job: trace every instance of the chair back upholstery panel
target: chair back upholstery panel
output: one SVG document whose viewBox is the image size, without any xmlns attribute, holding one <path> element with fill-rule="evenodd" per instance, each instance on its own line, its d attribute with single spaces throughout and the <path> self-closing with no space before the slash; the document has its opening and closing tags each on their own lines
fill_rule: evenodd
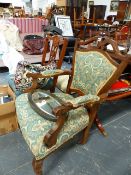
<svg viewBox="0 0 131 175">
<path fill-rule="evenodd" d="M 109 61 L 105 55 L 100 52 L 96 51 L 76 51 L 75 57 L 74 60 L 75 64 L 74 65 L 74 72 L 73 79 L 71 85 L 71 89 L 77 89 L 84 93 L 85 94 L 90 94 L 88 93 L 95 95 L 99 93 L 99 92 L 110 79 L 117 68 Z"/>
</svg>

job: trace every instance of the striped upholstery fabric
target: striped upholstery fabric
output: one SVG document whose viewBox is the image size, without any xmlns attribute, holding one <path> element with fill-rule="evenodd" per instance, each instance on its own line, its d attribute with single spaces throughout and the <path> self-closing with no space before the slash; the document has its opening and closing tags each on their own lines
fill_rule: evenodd
<svg viewBox="0 0 131 175">
<path fill-rule="evenodd" d="M 20 32 L 23 33 L 31 33 L 42 32 L 42 25 L 48 25 L 48 21 L 47 19 L 31 18 L 11 18 L 13 19 L 9 19 L 9 21 L 16 25 L 19 29 Z"/>
</svg>

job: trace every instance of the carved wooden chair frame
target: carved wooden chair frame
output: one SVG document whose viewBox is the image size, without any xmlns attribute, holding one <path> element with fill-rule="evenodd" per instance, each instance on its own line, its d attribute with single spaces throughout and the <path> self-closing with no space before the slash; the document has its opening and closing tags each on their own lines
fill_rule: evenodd
<svg viewBox="0 0 131 175">
<path fill-rule="evenodd" d="M 68 39 L 63 37 L 61 37 L 57 35 L 53 36 L 47 35 L 47 37 L 45 39 L 45 43 L 43 52 L 42 56 L 42 60 L 41 64 L 44 66 L 46 66 L 52 62 L 50 61 L 55 61 L 56 63 L 56 69 L 60 69 L 62 65 L 66 50 L 68 43 Z M 57 81 L 57 77 L 54 77 L 53 82 L 53 86 L 50 90 L 52 91 L 50 92 L 54 92 L 55 89 L 54 88 L 56 85 Z M 46 56 L 48 52 L 49 48 L 49 41 L 51 41 L 52 39 L 52 44 L 50 50 L 48 61 L 46 61 Z M 56 60 L 56 56 L 59 49 L 59 46 L 62 46 L 61 49 L 59 56 L 59 58 L 60 59 Z M 33 84 L 34 88 L 38 88 L 39 87 L 37 83 L 38 82 L 34 83 Z M 30 88 L 28 88 L 23 92 L 29 92 L 30 90 Z M 36 80 L 37 82 L 37 79 Z"/>
<path fill-rule="evenodd" d="M 112 65 L 116 67 L 116 69 L 112 76 L 106 82 L 100 89 L 95 96 L 99 98 L 97 100 L 93 100 L 85 101 L 81 104 L 82 103 L 78 103 L 66 102 L 59 106 L 53 109 L 53 112 L 57 118 L 57 120 L 54 126 L 48 131 L 43 139 L 43 141 L 47 146 L 49 148 L 56 144 L 57 138 L 58 135 L 67 119 L 67 112 L 68 112 L 73 109 L 74 110 L 82 106 L 88 109 L 89 119 L 89 123 L 87 127 L 83 130 L 83 133 L 81 142 L 82 144 L 86 143 L 86 142 L 88 138 L 90 129 L 96 118 L 98 109 L 100 105 L 100 103 L 106 100 L 108 96 L 108 91 L 113 83 L 115 82 L 121 73 L 124 68 L 126 67 L 127 63 L 127 59 L 122 59 L 122 63 L 117 63 L 116 61 L 112 59 L 108 53 L 100 49 L 95 48 L 91 49 L 80 49 L 75 47 L 75 54 L 77 51 L 84 52 L 88 52 L 93 51 L 101 53 Z M 80 97 L 81 98 L 85 97 L 85 93 L 83 92 L 79 89 L 71 87 L 71 84 L 73 80 L 74 70 L 75 72 L 74 66 L 73 67 L 72 71 L 68 70 L 57 70 L 51 73 L 47 74 L 33 73 L 28 73 L 27 75 L 28 77 L 32 77 L 33 81 L 32 88 L 31 86 L 30 91 L 33 91 L 37 86 L 37 81 L 35 81 L 39 78 L 48 78 L 52 76 L 55 77 L 63 75 L 68 75 L 70 76 L 67 88 L 67 93 L 76 92 Z M 37 161 L 35 157 L 32 162 L 33 168 L 36 175 L 41 175 L 42 173 L 42 167 L 43 161 L 45 157 Z M 75 64 L 75 55 L 74 53 L 73 65 L 76 65 Z"/>
</svg>

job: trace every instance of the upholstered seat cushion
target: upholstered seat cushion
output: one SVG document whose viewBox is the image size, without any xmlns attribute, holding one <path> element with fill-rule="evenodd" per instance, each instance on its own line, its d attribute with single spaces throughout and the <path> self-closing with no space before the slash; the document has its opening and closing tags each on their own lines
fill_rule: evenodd
<svg viewBox="0 0 131 175">
<path fill-rule="evenodd" d="M 14 79 L 14 77 L 10 77 L 9 81 L 8 82 L 8 83 L 10 87 L 13 91 L 15 93 L 16 97 L 20 95 L 21 93 L 22 95 L 22 91 L 16 89 Z"/>
<path fill-rule="evenodd" d="M 69 113 L 69 116 L 58 136 L 57 141 L 57 143 L 52 147 L 48 149 L 46 145 L 43 143 L 43 139 L 46 133 L 51 129 L 54 124 L 55 123 L 45 119 L 40 116 L 31 108 L 29 102 L 28 104 L 28 99 L 27 94 L 22 94 L 16 98 L 16 108 L 18 120 L 22 133 L 24 137 L 32 152 L 37 160 L 43 158 L 56 149 L 65 142 L 71 138 L 86 127 L 87 125 L 88 127 L 89 118 L 88 114 L 85 108 L 81 107 L 75 110 L 71 110 Z M 56 93 L 54 94 L 58 96 L 64 101 L 73 99 L 73 97 L 68 94 L 60 93 Z"/>
<path fill-rule="evenodd" d="M 14 77 L 10 77 L 9 81 L 8 82 L 8 83 L 10 87 L 13 91 L 15 93 L 16 97 L 22 94 L 24 92 L 22 90 L 18 89 L 16 89 L 16 86 L 14 81 Z M 47 82 L 46 84 L 42 83 L 44 84 L 41 83 L 40 85 L 41 89 L 45 90 L 49 90 L 52 86 L 53 88 L 54 83 L 53 85 L 53 80 L 51 77 Z"/>
</svg>

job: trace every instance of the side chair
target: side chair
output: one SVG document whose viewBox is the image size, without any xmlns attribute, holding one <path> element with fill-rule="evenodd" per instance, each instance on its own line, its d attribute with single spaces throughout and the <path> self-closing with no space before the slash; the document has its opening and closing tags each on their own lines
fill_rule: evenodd
<svg viewBox="0 0 131 175">
<path fill-rule="evenodd" d="M 47 36 L 44 40 L 44 44 L 43 53 L 41 57 L 41 63 L 37 64 L 33 64 L 36 66 L 42 65 L 43 66 L 48 66 L 52 62 L 57 66 L 54 66 L 58 69 L 60 69 L 62 65 L 66 50 L 68 43 L 68 39 L 63 37 L 61 37 L 57 35 L 52 36 L 48 35 Z M 24 92 L 28 91 L 28 88 L 24 90 L 17 89 L 15 84 L 14 77 L 14 75 L 12 79 L 12 76 L 9 80 L 9 85 L 15 93 L 16 95 L 17 96 Z M 51 89 L 53 91 L 54 91 L 54 87 L 56 83 L 56 79 L 55 78 L 53 79 L 51 78 L 45 86 L 44 84 L 42 88 L 46 90 Z M 32 56 L 33 58 L 33 55 Z"/>
<path fill-rule="evenodd" d="M 81 144 L 85 144 L 88 138 L 90 130 L 95 119 L 101 102 L 106 99 L 108 90 L 111 86 L 116 80 L 121 72 L 127 64 L 125 60 L 120 63 L 115 62 L 107 53 L 99 49 L 81 49 L 77 48 L 74 53 L 72 70 L 64 70 L 58 69 L 54 70 L 50 70 L 39 73 L 28 73 L 27 76 L 33 79 L 32 89 L 30 88 L 30 93 L 24 93 L 20 95 L 16 98 L 16 109 L 18 120 L 22 134 L 25 140 L 34 156 L 32 163 L 34 171 L 36 175 L 42 175 L 42 167 L 43 161 L 46 157 L 57 149 L 62 145 L 72 138 L 77 134 L 82 131 Z M 54 77 L 66 75 L 69 75 L 69 80 L 67 88 L 66 93 L 48 93 L 45 91 L 35 89 L 37 86 L 37 78 L 48 78 L 52 76 Z M 45 114 L 43 118 L 43 112 L 39 112 L 32 106 L 32 102 L 28 99 L 33 99 L 33 97 L 36 101 L 41 100 L 40 103 L 43 104 L 43 108 L 47 103 L 51 108 L 50 113 L 48 108 L 44 107 Z M 77 97 L 72 97 L 71 92 L 77 93 Z M 48 119 L 49 113 L 53 118 L 53 120 Z"/>
</svg>

